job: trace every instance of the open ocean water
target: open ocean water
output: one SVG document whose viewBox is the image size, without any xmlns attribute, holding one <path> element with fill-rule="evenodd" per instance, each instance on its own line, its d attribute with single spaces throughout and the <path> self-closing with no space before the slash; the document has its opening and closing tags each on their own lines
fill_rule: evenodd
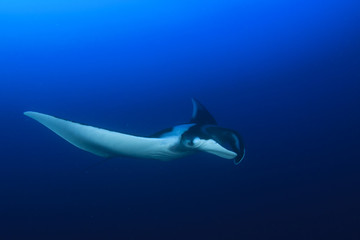
<svg viewBox="0 0 360 240">
<path fill-rule="evenodd" d="M 136 0 L 2 0 L 0 4 L 0 137 L 0 239 L 320 239 L 360 239 L 360 2 L 353 0 L 323 1 L 245 0 L 241 1 L 199 0 L 190 1 Z M 230 160 L 203 153 L 167 162 L 144 159 L 117 158 L 95 165 L 103 159 L 76 148 L 22 113 L 29 110 L 42 112 L 78 122 L 126 133 L 147 136 L 159 130 L 189 121 L 192 113 L 192 96 L 203 103 L 221 125 L 238 131 L 243 138 L 246 148 L 246 158 L 237 166 Z"/>
</svg>

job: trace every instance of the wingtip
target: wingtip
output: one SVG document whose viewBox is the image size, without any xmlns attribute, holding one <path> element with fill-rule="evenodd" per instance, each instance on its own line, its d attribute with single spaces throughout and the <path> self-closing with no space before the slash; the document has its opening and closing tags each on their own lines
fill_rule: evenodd
<svg viewBox="0 0 360 240">
<path fill-rule="evenodd" d="M 194 97 L 191 97 L 192 104 L 194 105 L 196 101 Z"/>
<path fill-rule="evenodd" d="M 37 115 L 40 115 L 40 113 L 32 111 L 25 111 L 23 114 L 28 117 L 33 118 Z"/>
<path fill-rule="evenodd" d="M 191 98 L 193 107 L 192 115 L 192 119 L 194 119 L 196 117 L 197 107 L 198 106 L 197 101 L 194 97 Z"/>
<path fill-rule="evenodd" d="M 27 116 L 31 115 L 32 111 L 27 111 L 23 112 L 24 115 Z"/>
<path fill-rule="evenodd" d="M 199 102 L 195 97 L 191 97 L 192 103 L 195 104 Z"/>
</svg>

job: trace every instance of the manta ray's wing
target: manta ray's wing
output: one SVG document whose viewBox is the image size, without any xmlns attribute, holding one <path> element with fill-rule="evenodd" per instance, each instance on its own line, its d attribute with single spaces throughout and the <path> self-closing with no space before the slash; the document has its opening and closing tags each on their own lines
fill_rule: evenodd
<svg viewBox="0 0 360 240">
<path fill-rule="evenodd" d="M 36 112 L 24 112 L 25 115 L 32 118 L 45 126 L 72 144 L 79 148 L 102 157 L 106 157 L 125 156 L 143 158 L 168 159 L 170 154 L 165 150 L 169 148 L 169 141 L 159 138 L 151 138 L 141 137 L 110 131 L 65 120 L 48 115 Z"/>
<path fill-rule="evenodd" d="M 204 125 L 206 124 L 213 125 L 217 125 L 217 123 L 215 119 L 205 107 L 197 100 L 193 98 L 192 97 L 193 106 L 193 110 L 192 117 L 190 123 L 200 124 Z"/>
</svg>

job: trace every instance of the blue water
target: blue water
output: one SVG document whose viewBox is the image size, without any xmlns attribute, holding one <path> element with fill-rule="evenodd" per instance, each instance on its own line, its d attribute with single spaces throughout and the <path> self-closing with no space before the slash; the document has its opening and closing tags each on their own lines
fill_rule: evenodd
<svg viewBox="0 0 360 240">
<path fill-rule="evenodd" d="M 358 1 L 268 1 L 262 0 L 224 1 L 216 0 L 180 1 L 50 0 L 14 0 L 0 2 L 0 101 L 1 105 L 0 230 L 0 239 L 360 239 L 359 175 L 360 103 L 360 5 Z M 222 126 L 237 130 L 243 137 L 246 147 L 246 158 L 236 167 L 231 161 L 203 153 L 168 162 L 142 159 L 119 158 L 88 168 L 102 159 L 74 147 L 22 113 L 28 110 L 39 111 L 75 121 L 131 134 L 148 135 L 164 128 L 188 122 L 192 113 L 191 96 L 199 99 Z"/>
</svg>

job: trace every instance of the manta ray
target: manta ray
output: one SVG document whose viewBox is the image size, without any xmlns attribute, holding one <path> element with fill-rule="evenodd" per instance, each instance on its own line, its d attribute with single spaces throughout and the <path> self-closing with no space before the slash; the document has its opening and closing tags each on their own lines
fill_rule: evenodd
<svg viewBox="0 0 360 240">
<path fill-rule="evenodd" d="M 37 112 L 29 111 L 24 112 L 25 115 L 37 121 L 70 143 L 79 148 L 99 156 L 107 158 L 118 157 L 127 157 L 151 159 L 164 160 L 170 160 L 184 157 L 199 152 L 206 152 L 227 159 L 233 159 L 235 164 L 239 164 L 244 157 L 245 153 L 244 145 L 241 137 L 236 131 L 218 126 L 214 118 L 202 104 L 195 99 L 192 99 L 193 105 L 193 112 L 192 117 L 189 123 L 176 126 L 162 130 L 148 137 L 143 137 L 111 131 L 66 120 L 49 115 Z"/>
</svg>

